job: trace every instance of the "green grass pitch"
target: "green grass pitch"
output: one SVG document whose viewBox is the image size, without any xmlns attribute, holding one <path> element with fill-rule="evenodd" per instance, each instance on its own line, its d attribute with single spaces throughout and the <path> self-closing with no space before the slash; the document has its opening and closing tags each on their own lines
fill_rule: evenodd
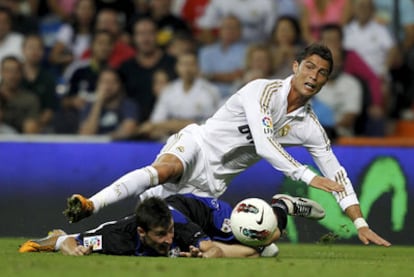
<svg viewBox="0 0 414 277">
<path fill-rule="evenodd" d="M 127 257 L 101 255 L 97 254 L 85 257 L 74 257 L 64 256 L 59 253 L 27 253 L 21 254 L 17 252 L 18 245 L 27 240 L 23 238 L 0 238 L 0 276 L 29 276 L 34 277 L 41 276 L 76 277 L 89 276 L 93 277 L 114 276 L 174 276 L 181 277 L 186 276 L 203 277 L 236 276 L 240 277 L 279 276 L 345 276 L 349 277 L 384 276 L 414 276 L 414 246 L 393 246 L 389 248 L 374 246 L 332 244 L 328 245 L 312 244 L 296 244 L 282 243 L 278 244 L 280 249 L 279 257 L 273 258 L 247 259 L 199 259 L 169 258 Z"/>
</svg>

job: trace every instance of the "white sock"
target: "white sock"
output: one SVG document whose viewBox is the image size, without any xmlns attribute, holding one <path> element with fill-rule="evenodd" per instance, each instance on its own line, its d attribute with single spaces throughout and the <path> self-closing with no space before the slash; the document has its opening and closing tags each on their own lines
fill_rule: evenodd
<svg viewBox="0 0 414 277">
<path fill-rule="evenodd" d="M 123 176 L 117 180 L 107 187 L 97 193 L 90 198 L 94 205 L 94 213 L 98 212 L 102 208 L 106 206 L 117 202 L 131 196 L 137 196 L 151 186 L 158 185 L 158 173 L 156 169 L 151 166 L 147 166 L 147 167 L 135 170 L 128 173 Z"/>
</svg>

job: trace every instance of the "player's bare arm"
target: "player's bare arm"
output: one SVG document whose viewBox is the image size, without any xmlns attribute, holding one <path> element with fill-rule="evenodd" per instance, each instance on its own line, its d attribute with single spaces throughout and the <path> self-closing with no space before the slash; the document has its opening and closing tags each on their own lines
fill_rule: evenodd
<svg viewBox="0 0 414 277">
<path fill-rule="evenodd" d="M 368 243 L 373 243 L 377 245 L 386 246 L 386 247 L 391 246 L 391 243 L 386 240 L 377 234 L 372 230 L 371 230 L 366 222 L 363 218 L 361 210 L 359 205 L 353 205 L 348 207 L 345 211 L 345 212 L 350 219 L 351 219 L 358 231 L 358 236 L 362 243 L 366 245 L 370 244 Z"/>
<path fill-rule="evenodd" d="M 217 258 L 224 257 L 224 254 L 221 248 L 214 244 L 213 241 L 209 240 L 204 240 L 206 241 L 201 241 L 199 247 L 191 246 L 189 248 L 189 252 L 181 252 L 180 255 L 182 257 L 189 257 L 210 258 Z"/>
<path fill-rule="evenodd" d="M 90 247 L 86 247 L 82 245 L 79 245 L 75 238 L 73 237 L 68 237 L 62 242 L 61 246 L 61 250 L 62 254 L 66 255 L 75 256 L 81 256 L 88 255 L 92 253 L 92 244 Z"/>
<path fill-rule="evenodd" d="M 215 241 L 213 241 L 214 245 L 218 246 L 223 252 L 223 257 L 227 257 L 246 258 L 252 258 L 259 257 L 259 254 L 254 248 L 240 244 L 226 244 L 221 242 Z"/>
<path fill-rule="evenodd" d="M 340 192 L 344 191 L 344 186 L 336 182 L 331 180 L 328 178 L 320 176 L 315 176 L 312 180 L 310 184 L 312 187 L 323 190 L 329 192 Z"/>
</svg>

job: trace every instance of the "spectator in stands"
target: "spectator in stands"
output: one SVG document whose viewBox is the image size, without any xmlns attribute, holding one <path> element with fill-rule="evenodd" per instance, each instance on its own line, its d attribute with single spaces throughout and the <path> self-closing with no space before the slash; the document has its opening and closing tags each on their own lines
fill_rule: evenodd
<svg viewBox="0 0 414 277">
<path fill-rule="evenodd" d="M 12 14 L 9 9 L 4 7 L 0 7 L 0 62 L 5 57 L 11 55 L 21 58 L 23 56 L 22 51 L 23 35 L 18 33 L 12 32 Z"/>
<path fill-rule="evenodd" d="M 42 66 L 42 62 L 44 57 L 44 46 L 42 38 L 36 34 L 26 35 L 23 44 L 23 53 L 24 57 L 22 86 L 23 88 L 36 94 L 40 101 L 40 108 L 41 110 L 39 118 L 39 126 L 42 133 L 48 133 L 53 132 L 52 126 L 54 115 L 58 107 L 57 99 L 55 91 L 56 84 L 54 75 Z"/>
<path fill-rule="evenodd" d="M 206 8 L 211 0 L 174 0 L 171 7 L 172 13 L 186 21 L 191 29 L 193 37 L 198 40 L 200 34 L 200 30 L 197 25 L 197 21 L 204 13 Z"/>
<path fill-rule="evenodd" d="M 355 7 L 354 18 L 344 29 L 344 47 L 353 50 L 359 54 L 361 58 L 365 61 L 374 73 L 382 79 L 384 103 L 391 103 L 393 99 L 390 90 L 390 71 L 395 65 L 398 59 L 398 52 L 395 41 L 385 26 L 378 23 L 374 20 L 374 15 L 375 7 L 372 0 L 355 0 Z M 389 105 L 386 109 L 387 113 L 390 108 Z"/>
<path fill-rule="evenodd" d="M 14 32 L 20 33 L 26 35 L 26 34 L 37 33 L 39 32 L 39 23 L 35 7 L 36 7 L 36 1 L 30 0 L 22 0 L 18 1 L 14 0 L 0 0 L 0 6 L 8 8 L 11 12 L 13 16 L 13 20 L 12 24 Z"/>
<path fill-rule="evenodd" d="M 373 1 L 374 0 L 356 0 L 355 4 L 354 19 L 344 27 L 344 44 L 345 48 L 353 50 L 357 52 L 377 75 L 385 79 L 389 73 L 390 69 L 393 65 L 398 57 L 396 43 L 391 34 L 385 26 L 381 25 L 375 21 L 374 16 L 375 7 Z"/>
<path fill-rule="evenodd" d="M 303 0 L 275 0 L 276 4 L 277 11 L 278 17 L 283 16 L 289 16 L 297 19 L 300 17 L 301 9 L 301 1 Z"/>
<path fill-rule="evenodd" d="M 285 78 L 291 74 L 291 70 L 292 64 L 296 58 L 296 56 L 300 50 L 303 46 L 300 27 L 299 23 L 297 19 L 291 16 L 280 16 L 277 20 L 274 27 L 272 34 L 271 40 L 271 44 L 273 52 L 274 60 L 274 76 L 277 78 Z"/>
<path fill-rule="evenodd" d="M 343 43 L 343 29 L 340 25 L 334 24 L 323 25 L 321 32 L 321 40 L 332 50 L 342 52 L 343 58 L 343 71 L 356 77 L 364 84 L 363 88 L 364 94 L 364 102 L 362 116 L 359 120 L 355 130 L 357 135 L 378 136 L 383 136 L 385 131 L 385 121 L 386 119 L 384 107 L 384 101 L 382 91 L 382 81 L 357 53 L 353 50 L 345 49 Z"/>
<path fill-rule="evenodd" d="M 191 35 L 192 34 L 184 33 L 175 33 L 174 35 L 166 47 L 166 53 L 170 55 L 177 58 L 180 54 L 191 52 L 195 52 L 197 47 L 195 41 Z"/>
<path fill-rule="evenodd" d="M 116 11 L 116 13 L 120 16 L 119 20 L 123 22 L 124 26 L 127 22 L 131 22 L 129 20 L 133 14 L 134 13 L 134 9 L 135 7 L 133 2 L 136 0 L 121 0 L 123 1 L 117 0 L 95 0 L 96 5 L 98 13 L 103 10 L 108 10 L 108 9 Z M 151 1 L 146 1 L 149 2 Z"/>
<path fill-rule="evenodd" d="M 221 98 L 217 88 L 211 83 L 199 77 L 199 71 L 196 53 L 183 53 L 178 58 L 176 67 L 179 78 L 168 85 L 163 89 L 157 101 L 149 121 L 141 125 L 137 131 L 137 135 L 155 140 L 162 140 L 191 123 L 197 122 L 198 123 L 202 122 L 212 115 L 218 109 Z"/>
<path fill-rule="evenodd" d="M 82 112 L 79 133 L 84 135 L 103 134 L 109 135 L 112 139 L 116 140 L 130 138 L 137 126 L 138 118 L 138 110 L 136 104 L 133 100 L 127 98 L 125 94 L 119 74 L 115 70 L 107 68 L 102 70 L 99 75 L 95 94 L 96 98 L 95 101 L 87 103 L 87 104 Z"/>
<path fill-rule="evenodd" d="M 314 42 L 320 40 L 320 30 L 323 25 L 328 24 L 338 24 L 342 26 L 346 25 L 351 19 L 353 14 L 352 11 L 352 1 L 346 0 L 302 0 L 301 17 L 301 27 L 304 41 L 308 43 Z"/>
<path fill-rule="evenodd" d="M 363 94 L 360 82 L 354 77 L 348 74 L 343 71 L 343 53 L 336 50 L 335 48 L 331 50 L 334 63 L 333 70 L 328 81 L 318 94 L 316 96 L 317 99 L 332 109 L 335 115 L 335 125 L 336 133 L 340 136 L 353 136 L 354 134 L 355 121 L 362 111 L 362 101 Z M 318 110 L 314 112 L 318 115 Z"/>
<path fill-rule="evenodd" d="M 226 16 L 232 15 L 238 18 L 240 22 L 242 31 L 242 38 L 246 43 L 255 42 L 263 42 L 268 40 L 275 21 L 277 16 L 277 8 L 274 0 L 228 0 L 224 1 L 220 0 L 211 0 L 208 5 L 204 13 L 197 22 L 198 26 L 202 31 L 200 38 L 202 43 L 208 43 L 214 41 L 214 31 L 220 28 L 220 24 Z"/>
<path fill-rule="evenodd" d="M 61 110 L 57 122 L 56 131 L 59 133 L 76 133 L 78 129 L 79 119 L 79 112 L 84 109 L 86 103 L 94 101 L 96 97 L 95 92 L 96 88 L 96 84 L 100 71 L 108 65 L 109 55 L 111 54 L 113 46 L 113 38 L 109 32 L 105 31 L 98 31 L 93 35 L 92 42 L 92 55 L 90 59 L 83 61 L 79 61 L 75 63 L 66 71 L 65 76 L 69 87 L 68 94 L 63 96 L 61 100 Z"/>
<path fill-rule="evenodd" d="M 199 56 L 201 72 L 204 77 L 215 84 L 219 88 L 221 96 L 224 99 L 230 95 L 230 89 L 233 83 L 241 77 L 243 73 L 245 53 L 246 52 L 247 44 L 241 41 L 241 24 L 238 18 L 232 15 L 228 15 L 222 19 L 219 32 L 219 38 L 216 43 L 202 47 L 199 52 Z"/>
<path fill-rule="evenodd" d="M 79 0 L 49 0 L 45 1 L 50 12 L 51 13 L 58 16 L 60 20 L 60 21 L 64 22 L 66 21 L 70 21 L 73 14 L 76 9 L 76 6 Z M 39 2 L 44 2 L 40 0 Z"/>
<path fill-rule="evenodd" d="M 414 82 L 412 77 L 414 73 L 414 1 L 400 1 L 374 0 L 375 8 L 375 20 L 379 23 L 387 27 L 389 31 L 396 40 L 399 51 L 402 55 L 399 55 L 400 60 L 395 68 L 391 68 L 392 86 L 393 95 L 395 99 L 391 115 L 396 118 L 403 117 L 414 118 Z"/>
<path fill-rule="evenodd" d="M 401 48 L 400 49 L 405 53 L 412 50 L 414 46 L 414 1 L 400 1 L 378 0 L 374 0 L 375 10 L 375 20 L 379 23 L 386 26 L 397 42 Z M 399 18 L 395 18 L 396 10 L 398 10 L 398 14 Z M 398 3 L 398 7 L 394 6 Z"/>
<path fill-rule="evenodd" d="M 154 72 L 153 77 L 152 87 L 154 96 L 157 98 L 160 96 L 162 91 L 169 82 L 171 81 L 169 76 L 167 72 L 164 70 L 161 69 Z"/>
<path fill-rule="evenodd" d="M 1 62 L 0 74 L 2 77 L 0 84 L 0 97 L 2 97 L 5 102 L 3 113 L 3 119 L 4 123 L 9 125 L 21 133 L 38 133 L 40 129 L 38 122 L 40 107 L 39 101 L 36 95 L 32 92 L 27 92 L 21 88 L 22 72 L 22 64 L 18 58 L 13 56 L 5 56 Z"/>
<path fill-rule="evenodd" d="M 274 68 L 273 63 L 274 60 L 272 51 L 270 46 L 266 44 L 251 44 L 248 48 L 246 53 L 245 62 L 245 67 L 243 71 L 243 75 L 239 79 L 235 81 L 231 89 L 231 94 L 235 93 L 238 90 L 247 83 L 256 79 L 263 78 L 268 78 L 266 79 L 274 78 L 273 73 Z"/>
<path fill-rule="evenodd" d="M 14 128 L 7 124 L 3 122 L 3 115 L 6 104 L 6 100 L 3 97 L 1 93 L 0 95 L 0 134 L 17 134 L 17 132 Z"/>
<path fill-rule="evenodd" d="M 139 19 L 134 26 L 134 34 L 133 38 L 136 49 L 136 55 L 122 64 L 119 69 L 125 85 L 127 95 L 135 100 L 140 107 L 140 120 L 147 121 L 151 113 L 156 99 L 154 94 L 152 92 L 152 80 L 154 72 L 160 69 L 165 70 L 172 79 L 176 76 L 174 69 L 175 65 L 175 58 L 168 55 L 157 45 L 156 40 L 157 29 L 156 24 L 151 18 L 144 17 Z"/>
<path fill-rule="evenodd" d="M 77 0 L 75 8 L 71 20 L 61 26 L 55 37 L 55 41 L 49 55 L 49 61 L 51 65 L 55 66 L 59 73 L 63 72 L 66 67 L 72 62 L 80 59 L 83 53 L 90 45 L 95 15 L 95 5 L 93 0 Z"/>
<path fill-rule="evenodd" d="M 95 31 L 106 31 L 112 34 L 114 41 L 114 45 L 109 60 L 109 65 L 114 68 L 118 68 L 123 62 L 135 56 L 135 51 L 133 47 L 128 44 L 129 38 L 125 39 L 125 32 L 123 31 L 122 22 L 119 18 L 118 14 L 115 10 L 109 9 L 103 9 L 98 12 L 96 19 Z M 91 56 L 91 49 L 89 48 L 83 53 L 82 58 L 86 59 Z"/>
<path fill-rule="evenodd" d="M 157 25 L 157 44 L 163 47 L 166 46 L 170 42 L 174 35 L 178 33 L 182 33 L 191 34 L 191 30 L 188 24 L 182 19 L 172 14 L 171 4 L 171 0 L 151 0 L 149 3 L 149 9 L 147 13 L 141 14 L 137 14 L 132 18 L 133 22 L 137 19 L 143 16 L 146 17 L 151 17 Z"/>
</svg>

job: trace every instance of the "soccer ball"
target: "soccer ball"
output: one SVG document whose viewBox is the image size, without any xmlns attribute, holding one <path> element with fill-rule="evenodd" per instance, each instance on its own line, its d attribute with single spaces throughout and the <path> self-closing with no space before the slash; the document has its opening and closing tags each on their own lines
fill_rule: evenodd
<svg viewBox="0 0 414 277">
<path fill-rule="evenodd" d="M 254 247 L 261 246 L 265 246 L 272 242 L 273 235 L 277 228 L 277 219 L 271 206 L 263 200 L 258 198 L 249 198 L 243 200 L 236 204 L 231 214 L 230 221 L 232 231 L 237 240 L 243 244 Z"/>
</svg>

